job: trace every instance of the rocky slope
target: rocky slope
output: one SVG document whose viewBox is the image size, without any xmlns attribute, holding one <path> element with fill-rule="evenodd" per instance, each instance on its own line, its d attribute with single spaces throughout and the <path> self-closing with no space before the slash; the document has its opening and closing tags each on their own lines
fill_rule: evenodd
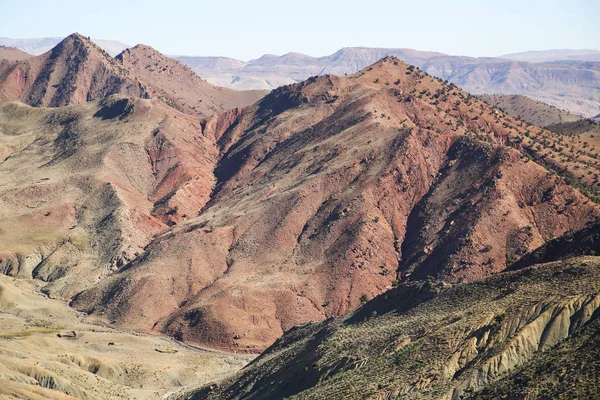
<svg viewBox="0 0 600 400">
<path fill-rule="evenodd" d="M 78 34 L 73 34 L 62 41 L 50 51 L 39 56 L 20 61 L 12 62 L 5 60 L 0 61 L 0 100 L 18 100 L 33 106 L 41 106 L 58 107 L 71 104 L 79 104 L 118 93 L 144 97 L 145 95 L 142 85 L 128 78 L 127 73 L 115 60 L 89 40 Z"/>
<path fill-rule="evenodd" d="M 183 112 L 204 115 L 209 115 L 238 107 L 250 105 L 265 95 L 269 91 L 238 91 L 214 86 L 205 82 L 188 67 L 181 63 L 165 56 L 148 46 L 144 45 L 138 45 L 121 53 L 115 58 L 135 79 L 144 83 L 144 87 L 151 97 L 159 99 L 169 105 Z"/>
<path fill-rule="evenodd" d="M 109 274 L 140 254 L 154 235 L 167 229 L 169 225 L 196 214 L 208 200 L 213 182 L 211 171 L 218 154 L 211 142 L 199 133 L 201 128 L 197 118 L 180 113 L 161 103 L 143 99 L 109 97 L 99 101 L 55 109 L 30 107 L 19 103 L 0 103 L 0 222 L 0 263 L 3 273 L 24 278 L 37 278 L 49 283 L 44 291 L 66 299 Z"/>
<path fill-rule="evenodd" d="M 600 215 L 597 206 L 546 169 L 525 157 L 526 151 L 516 143 L 518 138 L 526 142 L 530 133 L 541 135 L 543 130 L 527 126 L 493 109 L 452 85 L 441 82 L 394 58 L 387 58 L 349 77 L 324 76 L 275 90 L 255 105 L 218 115 L 203 126 L 203 137 L 214 140 L 218 152 L 213 172 L 216 184 L 198 215 L 156 236 L 138 257 L 74 298 L 72 306 L 139 331 L 159 331 L 193 343 L 245 351 L 260 351 L 296 324 L 341 315 L 400 281 L 408 281 L 432 276 L 454 282 L 480 279 L 505 269 L 525 254 L 569 231 L 582 229 Z M 503 145 L 513 143 L 515 150 Z"/>
<path fill-rule="evenodd" d="M 346 398 L 352 399 L 414 398 L 425 399 L 460 399 L 491 384 L 479 398 L 521 398 L 506 385 L 513 382 L 518 386 L 552 385 L 549 381 L 563 373 L 546 368 L 543 376 L 521 375 L 520 371 L 535 371 L 548 356 L 559 367 L 557 356 L 566 353 L 571 360 L 589 360 L 592 364 L 585 364 L 585 370 L 593 376 L 597 370 L 598 362 L 579 352 L 573 344 L 595 341 L 600 302 L 600 264 L 597 258 L 589 257 L 535 266 L 515 272 L 506 273 L 468 284 L 449 285 L 440 282 L 428 281 L 399 286 L 374 299 L 353 313 L 320 323 L 303 325 L 291 330 L 241 372 L 226 380 L 171 398 L 208 399 Z M 561 367 L 574 376 L 573 363 Z M 589 391 L 594 386 L 592 381 L 585 385 Z M 558 348 L 554 346 L 573 336 Z M 510 373 L 495 385 L 491 383 Z M 538 395 L 527 398 L 551 398 Z M 538 356 L 545 351 L 550 351 L 547 356 Z M 561 389 L 553 387 L 555 394 Z"/>
<path fill-rule="evenodd" d="M 579 398 L 584 399 L 593 399 L 598 396 L 600 360 L 600 323 L 597 319 L 551 350 L 534 356 L 531 361 L 511 371 L 503 377 L 482 390 L 465 398 L 472 399 L 496 399 L 500 398 L 509 400 L 532 399 L 540 398 L 562 400 Z"/>
</svg>

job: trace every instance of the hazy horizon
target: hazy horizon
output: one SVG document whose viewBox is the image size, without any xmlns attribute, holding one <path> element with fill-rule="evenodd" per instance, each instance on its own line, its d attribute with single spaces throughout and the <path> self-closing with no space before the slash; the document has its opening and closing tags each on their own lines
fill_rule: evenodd
<svg viewBox="0 0 600 400">
<path fill-rule="evenodd" d="M 383 1 L 366 4 L 356 1 L 319 3 L 313 0 L 303 2 L 302 7 L 264 0 L 249 4 L 235 1 L 228 4 L 199 4 L 189 1 L 173 1 L 168 8 L 156 0 L 121 2 L 109 0 L 96 7 L 70 0 L 55 4 L 51 1 L 26 0 L 18 3 L 5 3 L 1 6 L 5 19 L 0 36 L 14 38 L 64 37 L 75 32 L 98 39 L 119 41 L 132 46 L 141 43 L 149 45 L 166 54 L 186 56 L 221 56 L 247 61 L 269 53 L 279 55 L 296 52 L 316 57 L 328 55 L 344 47 L 407 48 L 476 57 L 491 57 L 527 51 L 565 49 L 600 50 L 600 29 L 594 20 L 600 13 L 600 4 L 591 0 L 545 2 L 538 0 L 527 2 L 508 0 L 500 4 L 484 4 L 470 0 L 460 0 L 451 4 L 440 0 L 431 1 L 425 6 L 403 1 Z"/>
</svg>

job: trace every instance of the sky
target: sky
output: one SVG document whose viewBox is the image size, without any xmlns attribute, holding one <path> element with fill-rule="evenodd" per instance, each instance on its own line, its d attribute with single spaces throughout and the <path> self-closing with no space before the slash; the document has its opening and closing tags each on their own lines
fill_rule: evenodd
<svg viewBox="0 0 600 400">
<path fill-rule="evenodd" d="M 328 55 L 344 47 L 357 46 L 411 48 L 426 51 L 436 51 L 455 55 L 482 56 L 495 56 L 522 51 L 567 48 L 584 49 L 600 49 L 600 0 L 435 0 L 355 1 L 319 0 L 288 1 L 254 0 L 249 1 L 231 0 L 196 1 L 188 0 L 102 0 L 98 1 L 72 0 L 0 0 L 0 36 L 16 38 L 49 37 L 63 37 L 75 32 L 98 39 L 118 40 L 130 45 L 145 43 L 168 55 L 226 56 L 246 61 L 267 54 L 283 54 L 294 51 L 314 56 Z"/>
</svg>

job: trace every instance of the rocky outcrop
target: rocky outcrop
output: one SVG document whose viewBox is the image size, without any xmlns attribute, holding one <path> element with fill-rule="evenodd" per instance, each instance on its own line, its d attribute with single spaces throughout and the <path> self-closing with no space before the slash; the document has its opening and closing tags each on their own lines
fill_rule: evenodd
<svg viewBox="0 0 600 400">
<path fill-rule="evenodd" d="M 515 317 L 508 319 L 502 314 L 497 315 L 488 325 L 478 328 L 475 334 L 467 340 L 459 351 L 453 354 L 446 368 L 447 377 L 452 379 L 456 382 L 451 394 L 447 397 L 451 399 L 460 399 L 466 391 L 481 390 L 502 375 L 518 366 L 525 364 L 533 357 L 535 353 L 548 350 L 587 324 L 598 311 L 600 307 L 600 293 L 565 298 L 547 298 Z"/>
</svg>

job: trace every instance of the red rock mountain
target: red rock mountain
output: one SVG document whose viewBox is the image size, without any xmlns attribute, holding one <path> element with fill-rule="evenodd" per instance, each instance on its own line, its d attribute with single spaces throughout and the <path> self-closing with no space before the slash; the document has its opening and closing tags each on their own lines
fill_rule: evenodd
<svg viewBox="0 0 600 400">
<path fill-rule="evenodd" d="M 0 103 L 0 189 L 2 229 L 0 233 L 0 271 L 12 276 L 39 279 L 48 282 L 45 291 L 55 297 L 68 298 L 113 272 L 141 253 L 154 236 L 166 230 L 174 222 L 195 216 L 208 200 L 214 180 L 212 171 L 218 155 L 211 140 L 204 137 L 197 117 L 183 114 L 157 101 L 112 97 L 67 107 L 37 109 L 18 103 Z"/>
<path fill-rule="evenodd" d="M 72 306 L 140 331 L 158 331 L 202 345 L 249 351 L 262 350 L 293 325 L 340 315 L 394 285 L 397 280 L 425 279 L 428 275 L 449 281 L 474 280 L 504 270 L 525 254 L 570 230 L 580 230 L 600 215 L 598 207 L 558 177 L 526 157 L 522 151 L 505 145 L 525 136 L 527 127 L 458 89 L 433 78 L 391 57 L 348 77 L 322 76 L 276 90 L 254 105 L 220 114 L 204 123 L 201 137 L 214 143 L 213 187 L 198 215 L 156 236 L 138 257 L 75 298 Z M 182 211 L 174 207 L 170 213 L 176 222 Z"/>
<path fill-rule="evenodd" d="M 152 97 L 184 112 L 202 115 L 208 115 L 251 104 L 265 95 L 267 91 L 237 91 L 215 87 L 203 81 L 187 67 L 176 61 L 168 58 L 147 46 L 139 45 L 132 49 L 126 50 L 115 59 L 87 38 L 75 33 L 66 38 L 50 51 L 39 56 L 18 61 L 4 60 L 0 61 L 0 100 L 19 100 L 29 105 L 57 107 L 67 105 L 78 104 L 116 94 L 147 98 Z"/>
<path fill-rule="evenodd" d="M 0 64 L 0 99 L 7 100 L 18 100 L 33 106 L 44 106 L 57 107 L 72 104 L 79 104 L 113 94 L 120 93 L 145 97 L 144 91 L 141 85 L 127 78 L 127 73 L 114 59 L 88 39 L 78 34 L 72 34 L 47 53 L 21 61 L 11 62 L 3 60 Z"/>
</svg>

